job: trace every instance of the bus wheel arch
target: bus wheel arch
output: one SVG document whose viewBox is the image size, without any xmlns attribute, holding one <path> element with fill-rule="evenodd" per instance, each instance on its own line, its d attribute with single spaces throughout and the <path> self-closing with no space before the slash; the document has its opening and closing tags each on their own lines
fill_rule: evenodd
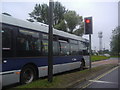
<svg viewBox="0 0 120 90">
<path fill-rule="evenodd" d="M 22 84 L 26 84 L 31 82 L 37 79 L 38 77 L 38 69 L 36 65 L 32 63 L 27 63 L 29 64 L 24 65 L 22 69 L 21 68 L 20 79 L 20 83 Z"/>
</svg>

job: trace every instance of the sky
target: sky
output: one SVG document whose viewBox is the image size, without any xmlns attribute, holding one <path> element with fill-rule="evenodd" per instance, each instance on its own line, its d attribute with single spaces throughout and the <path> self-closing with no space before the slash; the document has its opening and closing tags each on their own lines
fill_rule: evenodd
<svg viewBox="0 0 120 90">
<path fill-rule="evenodd" d="M 92 49 L 97 50 L 99 50 L 99 43 L 98 32 L 102 31 L 103 33 L 102 44 L 103 48 L 108 49 L 110 49 L 110 39 L 112 34 L 112 30 L 116 28 L 118 25 L 118 1 L 120 0 L 55 0 L 53 1 L 58 1 L 62 3 L 62 5 L 66 7 L 66 9 L 71 10 L 73 10 L 77 12 L 80 16 L 87 17 L 92 16 L 93 18 L 93 26 L 92 43 Z M 32 12 L 36 3 L 41 3 L 39 4 L 47 3 L 48 5 L 49 1 L 49 0 L 16 0 L 1 0 L 2 3 L 0 3 L 0 13 L 6 12 L 12 15 L 13 17 L 18 18 L 24 20 L 28 19 L 29 17 L 28 13 Z M 87 35 L 82 36 L 88 39 L 88 35 Z"/>
</svg>

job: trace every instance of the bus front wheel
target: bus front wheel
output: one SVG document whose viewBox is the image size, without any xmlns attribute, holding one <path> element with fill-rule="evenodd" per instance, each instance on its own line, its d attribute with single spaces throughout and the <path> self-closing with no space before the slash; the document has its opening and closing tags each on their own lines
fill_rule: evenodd
<svg viewBox="0 0 120 90">
<path fill-rule="evenodd" d="M 20 83 L 22 84 L 26 84 L 31 82 L 37 78 L 37 74 L 35 68 L 31 65 L 27 65 L 24 67 L 23 68 L 20 75 Z"/>
</svg>

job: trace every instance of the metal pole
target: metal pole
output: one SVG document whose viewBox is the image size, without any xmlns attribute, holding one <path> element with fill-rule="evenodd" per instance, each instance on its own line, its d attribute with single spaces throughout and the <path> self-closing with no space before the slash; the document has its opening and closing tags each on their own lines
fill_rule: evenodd
<svg viewBox="0 0 120 90">
<path fill-rule="evenodd" d="M 91 34 L 89 34 L 89 69 L 91 69 Z"/>
<path fill-rule="evenodd" d="M 51 0 L 49 2 L 49 34 L 48 47 L 48 81 L 51 82 L 52 82 L 53 78 L 53 26 L 52 28 L 53 24 L 53 1 Z"/>
</svg>

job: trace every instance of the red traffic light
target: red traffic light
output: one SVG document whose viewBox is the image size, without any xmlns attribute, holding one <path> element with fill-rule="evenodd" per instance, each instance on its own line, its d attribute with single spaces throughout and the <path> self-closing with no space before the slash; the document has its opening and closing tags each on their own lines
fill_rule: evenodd
<svg viewBox="0 0 120 90">
<path fill-rule="evenodd" d="M 93 33 L 92 28 L 92 17 L 85 17 L 84 20 L 84 28 L 85 26 L 84 30 L 85 34 L 92 34 Z"/>
<path fill-rule="evenodd" d="M 90 20 L 88 19 L 85 20 L 86 23 L 90 23 Z"/>
</svg>

